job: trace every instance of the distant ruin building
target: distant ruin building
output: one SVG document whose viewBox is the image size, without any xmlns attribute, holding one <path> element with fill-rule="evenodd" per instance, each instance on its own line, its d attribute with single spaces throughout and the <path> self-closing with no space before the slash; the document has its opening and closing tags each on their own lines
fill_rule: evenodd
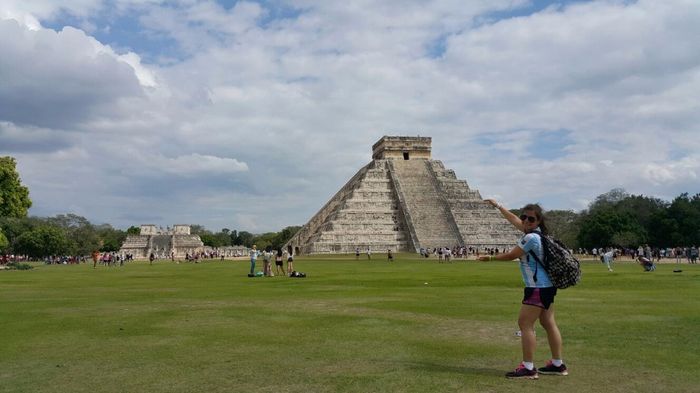
<svg viewBox="0 0 700 393">
<path fill-rule="evenodd" d="M 364 253 L 369 247 L 373 252 L 400 251 L 418 252 L 421 248 L 430 249 L 440 247 L 469 246 L 481 248 L 511 248 L 521 234 L 494 208 L 483 201 L 479 191 L 470 189 L 466 181 L 457 179 L 453 170 L 446 169 L 441 161 L 431 159 L 431 137 L 384 136 L 372 146 L 372 161 L 360 170 L 293 237 L 286 245 L 287 251 L 297 254 L 340 253 L 354 253 L 357 247 Z"/>
<path fill-rule="evenodd" d="M 175 225 L 171 228 L 164 229 L 153 225 L 141 225 L 139 235 L 128 235 L 120 249 L 120 253 L 131 254 L 137 259 L 147 258 L 152 253 L 158 258 L 170 258 L 172 252 L 176 258 L 184 258 L 186 254 L 192 255 L 203 250 L 204 245 L 199 236 L 190 234 L 190 225 Z"/>
</svg>

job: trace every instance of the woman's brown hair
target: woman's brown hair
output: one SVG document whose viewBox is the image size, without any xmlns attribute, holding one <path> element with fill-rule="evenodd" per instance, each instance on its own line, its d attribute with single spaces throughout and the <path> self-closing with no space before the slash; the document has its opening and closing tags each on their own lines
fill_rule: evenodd
<svg viewBox="0 0 700 393">
<path fill-rule="evenodd" d="M 542 234 L 548 235 L 548 230 L 546 226 L 546 219 L 542 207 L 538 204 L 526 204 L 522 209 L 523 212 L 528 211 L 534 212 L 536 217 L 540 221 L 539 226 Z"/>
</svg>

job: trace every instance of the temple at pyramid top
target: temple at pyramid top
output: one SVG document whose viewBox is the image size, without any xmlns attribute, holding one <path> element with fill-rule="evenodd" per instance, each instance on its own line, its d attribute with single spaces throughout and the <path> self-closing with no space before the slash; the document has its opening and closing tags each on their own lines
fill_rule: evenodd
<svg viewBox="0 0 700 393">
<path fill-rule="evenodd" d="M 372 159 L 401 159 L 405 160 L 414 159 L 431 159 L 431 137 L 384 136 L 372 146 Z"/>
<path fill-rule="evenodd" d="M 509 248 L 516 242 L 520 234 L 502 216 L 497 210 L 482 200 L 479 190 L 470 189 L 466 181 L 458 179 L 453 171 L 444 167 L 443 163 L 431 157 L 431 137 L 384 136 L 372 146 L 372 161 L 359 170 L 286 244 L 287 252 L 297 254 L 338 253 L 353 253 L 359 248 L 364 254 L 369 248 L 372 252 L 401 251 L 417 252 L 421 249 L 430 249 L 441 247 Z"/>
</svg>

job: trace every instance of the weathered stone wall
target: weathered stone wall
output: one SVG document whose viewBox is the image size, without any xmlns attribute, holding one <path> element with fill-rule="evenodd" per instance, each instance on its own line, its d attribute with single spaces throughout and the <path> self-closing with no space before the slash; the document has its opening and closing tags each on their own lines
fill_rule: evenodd
<svg viewBox="0 0 700 393">
<path fill-rule="evenodd" d="M 466 181 L 456 178 L 454 171 L 444 168 L 442 162 L 433 159 L 430 163 L 441 190 L 441 195 L 445 198 L 464 244 L 484 248 L 511 248 L 522 234 L 503 218 L 501 213 L 483 200 L 478 190 L 471 190 Z"/>
<path fill-rule="evenodd" d="M 191 229 L 190 225 L 174 225 L 173 229 L 173 233 L 177 235 L 190 235 L 191 233 Z"/>
<path fill-rule="evenodd" d="M 391 173 L 402 196 L 401 205 L 405 216 L 409 218 L 414 236 L 414 247 L 416 252 L 421 248 L 431 249 L 438 247 L 452 247 L 463 243 L 453 221 L 449 207 L 442 198 L 440 190 L 429 167 L 429 160 L 392 160 L 390 163 Z"/>
<path fill-rule="evenodd" d="M 148 225 L 141 225 L 140 228 L 140 234 L 143 235 L 156 235 L 158 232 L 158 228 L 154 225 L 146 224 Z"/>
<path fill-rule="evenodd" d="M 172 230 L 170 228 L 166 231 L 150 224 L 148 225 L 141 225 L 141 231 L 139 235 L 128 235 L 121 247 L 119 253 L 132 254 L 135 259 L 139 259 L 148 258 L 151 253 L 161 257 L 169 257 L 173 252 L 177 258 L 181 258 L 188 254 L 192 254 L 203 250 L 203 243 L 198 235 L 190 235 L 190 225 L 175 225 Z"/>
<path fill-rule="evenodd" d="M 297 253 L 354 253 L 357 247 L 364 253 L 369 248 L 372 252 L 401 251 L 407 250 L 409 240 L 389 174 L 385 160 L 375 160 L 360 170 L 287 244 L 287 249 Z"/>
<path fill-rule="evenodd" d="M 372 146 L 372 159 L 393 159 L 402 160 L 427 159 L 431 158 L 431 137 L 406 137 L 384 136 Z"/>
</svg>

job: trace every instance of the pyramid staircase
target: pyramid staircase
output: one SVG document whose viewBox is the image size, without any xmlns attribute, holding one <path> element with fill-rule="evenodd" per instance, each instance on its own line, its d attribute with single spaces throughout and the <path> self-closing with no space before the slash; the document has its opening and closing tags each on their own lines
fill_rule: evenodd
<svg viewBox="0 0 700 393">
<path fill-rule="evenodd" d="M 514 245 L 520 234 L 497 210 L 482 200 L 479 191 L 470 189 L 466 181 L 458 179 L 453 171 L 445 168 L 441 161 L 430 159 L 430 138 L 420 137 L 384 137 L 373 146 L 373 161 L 358 171 L 289 241 L 286 246 L 287 250 L 296 254 L 337 253 L 354 253 L 358 247 L 364 253 L 369 247 L 373 252 L 400 251 L 418 252 L 422 248 L 430 249 L 438 247 L 473 246 L 480 248 L 508 248 Z"/>
</svg>

